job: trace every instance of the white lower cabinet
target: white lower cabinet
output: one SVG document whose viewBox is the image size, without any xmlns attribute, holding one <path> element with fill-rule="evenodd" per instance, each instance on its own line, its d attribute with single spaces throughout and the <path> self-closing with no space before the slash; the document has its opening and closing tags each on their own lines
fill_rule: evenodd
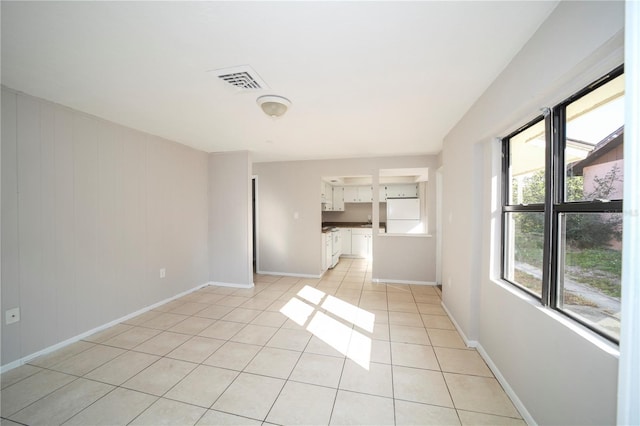
<svg viewBox="0 0 640 426">
<path fill-rule="evenodd" d="M 322 271 L 328 270 L 328 266 L 327 249 L 326 250 L 327 244 L 328 236 L 329 234 L 325 233 L 322 233 L 322 239 L 321 237 L 322 243 L 322 258 L 321 265 Z"/>
<path fill-rule="evenodd" d="M 355 257 L 370 258 L 372 254 L 372 228 L 340 228 L 341 247 L 341 254 L 347 256 Z M 324 253 L 323 251 L 323 270 L 327 268 L 324 267 L 325 263 L 324 257 L 329 267 L 330 266 L 331 260 L 330 252 Z M 331 241 L 330 234 L 327 234 L 327 240 Z M 323 243 L 324 245 L 325 238 L 323 233 Z"/>
<path fill-rule="evenodd" d="M 351 255 L 352 253 L 352 229 L 350 228 L 340 228 L 341 237 L 342 243 L 342 254 L 347 255 Z"/>
<path fill-rule="evenodd" d="M 325 233 L 326 239 L 325 248 L 326 266 L 324 270 L 328 269 L 331 265 L 332 261 L 333 250 L 332 249 L 332 234 L 330 233 Z"/>
<path fill-rule="evenodd" d="M 355 256 L 369 258 L 372 254 L 372 229 L 368 228 L 352 228 L 351 243 L 351 254 Z"/>
</svg>

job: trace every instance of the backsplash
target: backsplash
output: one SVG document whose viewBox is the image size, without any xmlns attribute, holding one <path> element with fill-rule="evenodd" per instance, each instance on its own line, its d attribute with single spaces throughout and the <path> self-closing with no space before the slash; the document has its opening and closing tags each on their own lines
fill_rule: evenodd
<svg viewBox="0 0 640 426">
<path fill-rule="evenodd" d="M 326 211 L 322 212 L 322 222 L 367 222 L 370 215 L 372 218 L 372 203 L 345 203 L 345 211 Z M 386 203 L 380 203 L 380 222 L 386 222 Z"/>
</svg>

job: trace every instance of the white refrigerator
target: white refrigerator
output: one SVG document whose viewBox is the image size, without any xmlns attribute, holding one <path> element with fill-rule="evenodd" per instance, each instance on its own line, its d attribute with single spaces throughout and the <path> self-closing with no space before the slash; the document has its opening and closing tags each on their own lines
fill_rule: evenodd
<svg viewBox="0 0 640 426">
<path fill-rule="evenodd" d="M 420 217 L 420 202 L 419 198 L 407 198 L 397 199 L 389 198 L 387 201 L 387 210 L 386 233 L 419 233 L 423 232 Z"/>
</svg>

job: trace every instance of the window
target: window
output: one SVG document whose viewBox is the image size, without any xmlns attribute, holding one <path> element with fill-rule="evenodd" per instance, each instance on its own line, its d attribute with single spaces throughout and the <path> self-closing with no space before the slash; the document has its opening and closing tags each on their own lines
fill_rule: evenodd
<svg viewBox="0 0 640 426">
<path fill-rule="evenodd" d="M 624 74 L 621 66 L 503 139 L 502 277 L 540 300 L 543 305 L 550 306 L 613 341 L 619 340 L 620 315 L 624 116 Z"/>
<path fill-rule="evenodd" d="M 507 200 L 503 209 L 504 239 L 505 237 L 503 277 L 539 298 L 542 297 L 545 216 L 546 178 L 545 168 L 547 134 L 545 117 L 540 116 L 505 139 L 503 146 L 504 158 L 509 161 L 504 167 L 505 172 L 504 181 L 509 183 L 503 186 L 505 190 L 503 199 Z"/>
</svg>

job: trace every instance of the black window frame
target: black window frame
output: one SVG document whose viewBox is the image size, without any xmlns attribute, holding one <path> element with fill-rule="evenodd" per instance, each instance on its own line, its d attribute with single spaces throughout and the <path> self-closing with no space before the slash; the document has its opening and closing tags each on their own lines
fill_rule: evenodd
<svg viewBox="0 0 640 426">
<path fill-rule="evenodd" d="M 507 215 L 510 213 L 527 212 L 545 213 L 544 240 L 544 247 L 548 247 L 548 238 L 547 240 L 548 229 L 546 217 L 546 199 L 548 196 L 548 185 L 550 177 L 548 171 L 548 166 L 550 131 L 549 116 L 550 111 L 545 109 L 542 114 L 533 119 L 502 139 L 502 186 L 501 190 L 502 194 L 502 203 L 501 266 L 501 278 L 505 280 L 539 300 L 544 299 L 545 284 L 546 278 L 544 265 L 548 265 L 547 259 L 543 258 L 542 290 L 542 294 L 539 295 L 528 288 L 514 281 L 509 280 L 505 275 L 507 251 L 505 242 L 508 235 L 507 229 L 508 225 Z M 536 125 L 544 120 L 545 130 L 545 189 L 545 202 L 532 204 L 509 204 L 509 198 L 511 185 L 510 162 L 511 158 L 510 153 L 510 141 L 514 137 Z M 547 249 L 542 252 L 547 254 Z"/>
<path fill-rule="evenodd" d="M 565 192 L 566 109 L 570 104 L 624 74 L 624 64 L 616 68 L 553 107 L 544 109 L 543 113 L 500 140 L 502 146 L 501 203 L 502 207 L 501 218 L 501 279 L 524 291 L 538 300 L 541 304 L 561 313 L 608 340 L 618 344 L 619 339 L 598 329 L 571 312 L 563 309 L 559 305 L 559 293 L 562 289 L 559 282 L 560 246 L 560 216 L 565 213 L 622 213 L 623 199 L 566 201 Z M 540 295 L 506 277 L 508 225 L 507 214 L 514 212 L 544 212 L 544 227 L 542 281 L 542 291 Z M 509 204 L 511 183 L 510 174 L 510 139 L 544 120 L 545 126 L 545 204 Z"/>
</svg>

